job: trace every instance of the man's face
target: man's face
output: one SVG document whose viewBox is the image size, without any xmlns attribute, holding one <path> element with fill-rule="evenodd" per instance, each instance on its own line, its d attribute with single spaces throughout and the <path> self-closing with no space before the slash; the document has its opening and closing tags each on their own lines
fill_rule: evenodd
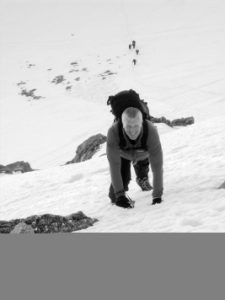
<svg viewBox="0 0 225 300">
<path fill-rule="evenodd" d="M 138 115 L 134 118 L 129 118 L 128 116 L 124 116 L 123 120 L 122 118 L 123 127 L 126 133 L 131 140 L 136 140 L 140 134 L 141 133 L 142 125 L 142 116 Z"/>
</svg>

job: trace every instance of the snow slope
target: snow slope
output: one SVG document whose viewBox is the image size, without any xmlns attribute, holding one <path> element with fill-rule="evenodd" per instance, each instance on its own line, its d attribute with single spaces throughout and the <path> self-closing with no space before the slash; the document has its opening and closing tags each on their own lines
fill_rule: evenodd
<svg viewBox="0 0 225 300">
<path fill-rule="evenodd" d="M 0 164 L 6 164 L 19 160 L 29 161 L 32 167 L 42 170 L 34 172 L 0 177 L 0 219 L 8 219 L 43 213 L 67 214 L 81 210 L 89 216 L 98 218 L 99 222 L 85 231 L 108 232 L 158 232 L 225 231 L 225 190 L 217 188 L 224 182 L 224 150 L 225 146 L 224 125 L 225 97 L 225 42 L 224 38 L 225 24 L 224 18 L 225 4 L 222 0 L 190 0 L 130 1 L 126 0 L 96 1 L 55 1 L 2 0 L 1 4 L 0 33 L 1 37 L 0 100 Z M 128 193 L 136 202 L 135 209 L 127 211 L 111 205 L 107 196 L 110 180 L 104 146 L 92 160 L 74 165 L 60 166 L 74 157 L 76 147 L 92 134 L 105 133 L 113 120 L 106 103 L 108 96 L 126 88 L 133 88 L 149 103 L 151 114 L 156 117 L 165 116 L 170 119 L 194 115 L 195 125 L 172 129 L 164 124 L 157 124 L 164 152 L 164 179 L 165 185 L 164 202 L 157 206 L 151 206 L 151 193 L 139 191 L 134 176 Z M 140 50 L 136 67 L 131 64 L 136 54 L 128 49 L 128 45 L 134 38 L 137 42 L 137 46 Z M 22 88 L 36 89 L 35 94 L 44 98 L 37 100 L 20 95 Z M 57 75 L 63 75 L 66 80 L 58 85 L 51 82 Z M 106 77 L 105 71 L 115 73 Z"/>
</svg>

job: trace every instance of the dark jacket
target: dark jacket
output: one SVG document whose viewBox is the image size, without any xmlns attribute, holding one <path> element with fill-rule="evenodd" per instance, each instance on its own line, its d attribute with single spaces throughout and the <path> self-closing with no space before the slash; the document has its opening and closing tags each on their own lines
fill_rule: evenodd
<svg viewBox="0 0 225 300">
<path fill-rule="evenodd" d="M 109 128 L 107 136 L 107 156 L 109 163 L 110 167 L 111 179 L 115 194 L 124 190 L 124 188 L 121 173 L 121 157 L 130 160 L 134 162 L 148 158 L 149 158 L 150 163 L 153 175 L 153 197 L 161 197 L 163 192 L 163 158 L 162 149 L 157 129 L 149 120 L 146 120 L 148 129 L 147 144 L 146 142 L 147 149 L 135 149 L 141 147 L 141 140 L 143 133 L 143 128 L 135 144 L 132 144 L 124 132 L 124 137 L 126 141 L 126 146 L 122 150 L 119 145 L 120 143 L 118 122 L 116 122 Z"/>
</svg>

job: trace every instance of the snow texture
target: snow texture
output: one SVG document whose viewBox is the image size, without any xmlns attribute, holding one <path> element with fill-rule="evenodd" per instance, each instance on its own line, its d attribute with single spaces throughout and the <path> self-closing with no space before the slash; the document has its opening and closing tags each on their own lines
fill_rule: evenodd
<svg viewBox="0 0 225 300">
<path fill-rule="evenodd" d="M 15 218 L 25 218 L 30 215 L 47 213 L 65 215 L 82 211 L 88 216 L 100 221 L 83 232 L 225 232 L 225 189 L 219 189 L 225 179 L 225 137 L 224 133 L 225 95 L 225 17 L 225 1 L 219 0 L 127 1 L 62 1 L 55 4 L 54 0 L 40 1 L 4 1 L 0 3 L 1 52 L 0 71 L 0 164 L 4 165 L 17 161 L 28 161 L 33 169 L 41 169 L 35 172 L 0 176 L 0 220 L 9 220 Z M 92 135 L 99 133 L 106 135 L 113 118 L 106 103 L 108 96 L 129 88 L 135 89 L 149 104 L 151 114 L 155 117 L 165 116 L 169 119 L 194 116 L 195 124 L 190 126 L 171 128 L 163 124 L 157 124 L 164 153 L 164 189 L 163 204 L 151 206 L 151 192 L 141 192 L 135 181 L 134 171 L 128 194 L 135 202 L 135 209 L 127 210 L 111 205 L 107 196 L 110 179 L 105 144 L 92 160 L 76 164 L 63 165 L 74 157 L 77 146 Z M 136 40 L 136 46 L 140 51 L 139 55 L 127 47 L 132 40 Z M 136 67 L 131 63 L 135 57 L 137 61 Z"/>
</svg>

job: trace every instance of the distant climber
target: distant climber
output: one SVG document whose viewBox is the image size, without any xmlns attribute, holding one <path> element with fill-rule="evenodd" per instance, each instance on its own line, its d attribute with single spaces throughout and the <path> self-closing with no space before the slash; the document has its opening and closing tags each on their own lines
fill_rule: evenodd
<svg viewBox="0 0 225 300">
<path fill-rule="evenodd" d="M 139 49 L 136 49 L 136 53 L 138 56 L 139 52 Z"/>
<path fill-rule="evenodd" d="M 132 61 L 135 66 L 137 62 L 137 61 L 138 60 L 134 59 Z"/>
<path fill-rule="evenodd" d="M 129 50 L 131 50 L 132 46 L 133 45 L 129 44 Z"/>
<path fill-rule="evenodd" d="M 133 39 L 132 44 L 133 48 L 137 47 L 136 46 L 136 41 L 134 40 Z"/>
</svg>

